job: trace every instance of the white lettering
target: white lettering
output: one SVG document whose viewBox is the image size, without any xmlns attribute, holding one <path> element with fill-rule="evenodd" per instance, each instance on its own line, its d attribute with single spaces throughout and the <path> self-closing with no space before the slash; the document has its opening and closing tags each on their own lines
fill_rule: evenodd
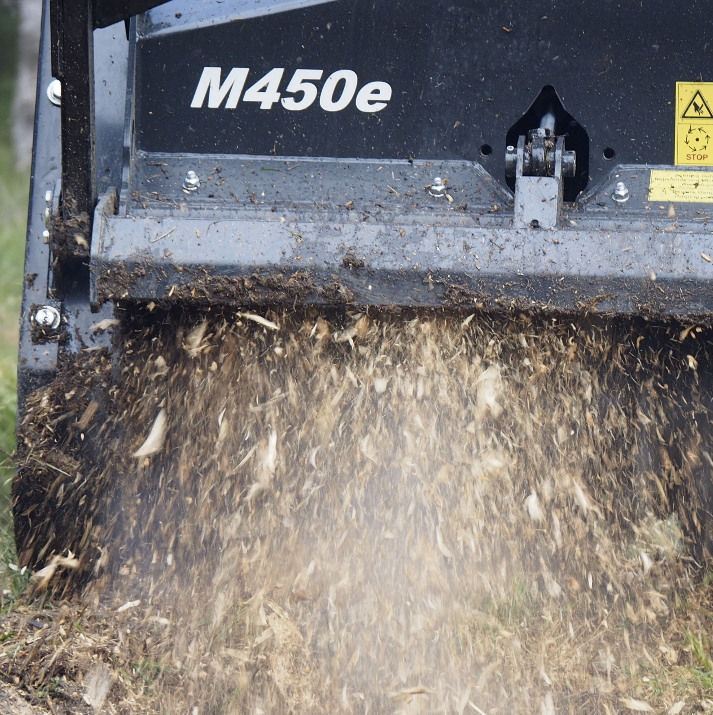
<svg viewBox="0 0 713 715">
<path fill-rule="evenodd" d="M 300 92 L 304 93 L 302 99 L 296 102 L 294 98 L 282 98 L 282 104 L 284 108 L 290 111 L 301 111 L 306 109 L 312 105 L 318 96 L 318 90 L 316 86 L 310 82 L 304 80 L 320 80 L 323 74 L 323 70 L 298 69 L 292 78 L 286 89 L 287 93 L 295 94 Z"/>
<path fill-rule="evenodd" d="M 356 96 L 356 109 L 363 113 L 375 113 L 384 110 L 392 97 L 392 88 L 389 83 L 381 81 L 371 82 L 362 87 L 357 94 L 358 78 L 354 71 L 344 69 L 333 72 L 326 80 L 320 93 L 315 81 L 321 80 L 325 71 L 317 69 L 297 69 L 284 92 L 295 96 L 281 98 L 280 88 L 285 68 L 274 68 L 246 90 L 245 87 L 250 70 L 246 68 L 232 68 L 225 80 L 221 81 L 222 69 L 218 67 L 204 67 L 190 106 L 194 108 L 203 108 L 207 99 L 207 108 L 216 109 L 224 105 L 226 109 L 235 109 L 240 101 L 259 103 L 261 110 L 269 110 L 278 102 L 287 110 L 293 112 L 306 110 L 314 104 L 318 96 L 322 110 L 333 113 L 342 111 L 348 107 Z"/>
<path fill-rule="evenodd" d="M 260 108 L 264 110 L 272 109 L 272 105 L 280 100 L 279 86 L 284 72 L 284 68 L 275 68 L 269 72 L 256 83 L 244 92 L 243 102 L 256 102 L 260 103 Z"/>
<path fill-rule="evenodd" d="M 226 97 L 230 92 L 226 105 L 226 109 L 236 109 L 249 72 L 249 68 L 233 68 L 221 85 L 221 67 L 205 67 L 200 79 L 191 104 L 191 108 L 202 108 L 206 97 L 208 93 L 208 108 L 219 108 Z"/>
<path fill-rule="evenodd" d="M 329 76 L 325 82 L 320 98 L 320 105 L 325 111 L 332 112 L 336 112 L 341 111 L 347 107 L 352 100 L 356 92 L 358 84 L 358 78 L 356 73 L 350 70 L 338 70 Z M 340 97 L 335 102 L 334 95 L 338 85 L 344 80 L 344 87 Z"/>
<path fill-rule="evenodd" d="M 356 106 L 359 111 L 367 113 L 375 113 L 380 111 L 387 107 L 387 102 L 391 100 L 392 96 L 392 88 L 387 82 L 373 82 L 364 86 L 359 92 L 356 99 Z"/>
</svg>

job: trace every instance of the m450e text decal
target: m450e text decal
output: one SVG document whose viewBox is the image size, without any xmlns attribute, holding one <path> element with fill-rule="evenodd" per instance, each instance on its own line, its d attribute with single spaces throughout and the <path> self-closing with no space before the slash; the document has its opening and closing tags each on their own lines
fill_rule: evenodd
<svg viewBox="0 0 713 715">
<path fill-rule="evenodd" d="M 319 105 L 325 112 L 338 112 L 344 110 L 354 101 L 357 109 L 364 113 L 376 113 L 385 109 L 392 96 L 392 88 L 388 83 L 381 81 L 370 82 L 360 87 L 357 74 L 351 70 L 336 70 L 321 82 L 325 71 L 317 69 L 297 69 L 281 93 L 280 88 L 284 78 L 285 68 L 274 68 L 246 89 L 250 68 L 232 68 L 223 81 L 221 67 L 204 67 L 191 104 L 192 108 L 204 108 L 207 98 L 207 107 L 213 109 L 223 106 L 227 109 L 236 109 L 240 101 L 259 103 L 261 110 L 269 110 L 279 102 L 286 110 L 295 112 L 307 110 L 319 99 Z M 321 88 L 316 83 L 321 83 Z"/>
</svg>

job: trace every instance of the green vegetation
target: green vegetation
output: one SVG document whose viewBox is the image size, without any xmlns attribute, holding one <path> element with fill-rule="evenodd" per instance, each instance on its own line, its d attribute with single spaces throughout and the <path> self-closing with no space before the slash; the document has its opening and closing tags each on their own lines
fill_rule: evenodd
<svg viewBox="0 0 713 715">
<path fill-rule="evenodd" d="M 517 626 L 531 618 L 535 610 L 535 604 L 533 601 L 532 595 L 526 583 L 520 577 L 514 577 L 511 582 L 511 586 L 508 593 L 508 598 L 503 601 L 493 601 L 490 609 L 503 626 L 507 628 L 512 628 Z"/>
<path fill-rule="evenodd" d="M 6 564 L 15 562 L 14 545 L 11 529 L 9 483 L 12 473 L 12 463 L 7 455 L 12 453 L 15 445 L 14 436 L 16 412 L 16 383 L 18 324 L 20 314 L 29 176 L 15 171 L 12 139 L 11 120 L 17 49 L 17 15 L 6 7 L 0 6 L 0 450 L 0 556 L 0 593 L 3 605 L 14 598 L 26 581 L 26 576 L 7 569 Z"/>
<path fill-rule="evenodd" d="M 687 642 L 696 661 L 710 679 L 713 674 L 713 665 L 711 661 L 710 652 L 705 634 L 701 633 L 694 635 L 689 629 L 685 629 L 684 634 Z"/>
<path fill-rule="evenodd" d="M 10 521 L 8 517 L 8 526 L 0 528 L 0 613 L 7 613 L 25 590 L 31 574 L 29 570 L 18 568 L 14 540 Z"/>
<path fill-rule="evenodd" d="M 653 666 L 646 661 L 639 664 L 640 671 L 637 678 L 631 678 L 638 684 L 646 684 L 646 698 L 651 704 L 660 705 L 666 696 L 679 698 L 684 700 L 694 698 L 698 696 L 708 696 L 713 690 L 713 673 L 704 666 L 693 663 L 689 665 Z"/>
<path fill-rule="evenodd" d="M 638 670 L 633 672 L 625 668 L 625 676 L 631 683 L 639 688 L 639 695 L 655 706 L 665 705 L 669 707 L 673 700 L 682 700 L 687 703 L 701 697 L 706 698 L 708 702 L 713 691 L 713 663 L 710 645 L 710 633 L 708 624 L 694 619 L 696 626 L 692 628 L 685 626 L 661 633 L 662 645 L 665 640 L 670 640 L 667 657 L 675 653 L 674 661 L 667 664 L 663 658 L 658 665 L 643 659 L 638 663 Z M 713 613 L 704 608 L 688 604 L 679 606 L 676 610 L 676 617 L 685 622 L 693 613 L 713 617 Z M 703 582 L 702 586 L 689 594 L 690 598 L 696 602 L 702 601 L 707 604 L 706 592 L 710 585 Z"/>
</svg>

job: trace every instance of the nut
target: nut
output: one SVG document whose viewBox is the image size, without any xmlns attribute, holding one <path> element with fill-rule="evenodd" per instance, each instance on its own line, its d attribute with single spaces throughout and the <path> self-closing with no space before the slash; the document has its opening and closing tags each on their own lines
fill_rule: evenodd
<svg viewBox="0 0 713 715">
<path fill-rule="evenodd" d="M 446 194 L 446 187 L 441 177 L 436 177 L 433 182 L 429 190 L 429 192 L 433 197 L 438 198 L 444 198 Z"/>
<path fill-rule="evenodd" d="M 195 171 L 189 170 L 187 173 L 183 183 L 183 189 L 188 192 L 193 192 L 197 190 L 201 185 L 201 181 Z"/>
<path fill-rule="evenodd" d="M 622 182 L 618 182 L 612 195 L 613 200 L 618 203 L 623 203 L 629 200 L 630 196 L 629 191 L 626 185 Z"/>
<path fill-rule="evenodd" d="M 55 330 L 60 327 L 61 319 L 61 315 L 59 310 L 52 306 L 42 306 L 35 311 L 34 322 L 38 327 L 48 329 Z"/>
</svg>

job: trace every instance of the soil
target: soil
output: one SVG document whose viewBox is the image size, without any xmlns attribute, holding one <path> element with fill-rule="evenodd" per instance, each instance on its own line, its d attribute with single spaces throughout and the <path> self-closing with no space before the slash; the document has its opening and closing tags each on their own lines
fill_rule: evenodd
<svg viewBox="0 0 713 715">
<path fill-rule="evenodd" d="M 283 272 L 265 273 L 257 272 L 250 276 L 238 276 L 216 275 L 207 269 L 184 269 L 170 279 L 168 275 L 163 276 L 165 294 L 175 301 L 184 304 L 194 304 L 202 302 L 206 304 L 231 302 L 237 304 L 262 305 L 278 303 L 282 304 L 303 303 L 314 291 L 314 281 L 309 271 L 301 270 L 287 274 Z M 130 269 L 125 266 L 115 267 L 111 273 L 98 277 L 98 297 L 100 303 L 110 300 L 122 299 L 128 295 L 131 285 L 157 269 L 148 260 Z"/>
<path fill-rule="evenodd" d="M 342 266 L 346 268 L 350 268 L 351 270 L 358 271 L 364 268 L 366 264 L 364 258 L 357 256 L 357 254 L 352 251 L 347 251 L 342 259 Z"/>
<path fill-rule="evenodd" d="M 31 706 L 27 702 L 19 693 L 9 686 L 2 684 L 0 687 L 0 707 L 5 715 L 35 715 L 43 710 Z"/>
<path fill-rule="evenodd" d="M 58 216 L 53 216 L 50 228 L 50 233 L 53 253 L 57 256 L 85 259 L 89 257 L 89 239 L 91 235 L 89 215 L 84 214 L 67 220 Z"/>
<path fill-rule="evenodd" d="M 119 714 L 245 712 L 242 708 L 213 708 L 202 698 L 217 672 L 235 672 L 237 683 L 254 684 L 262 677 L 244 678 L 245 652 L 222 647 L 200 657 L 196 671 L 178 661 L 166 666 L 160 662 L 168 643 L 181 639 L 174 625 L 147 615 L 147 610 L 138 606 L 119 613 L 107 610 L 92 611 L 86 604 L 63 602 L 44 606 L 17 606 L 9 616 L 0 617 L 3 641 L 0 662 L 0 711 L 5 715 L 89 715 L 96 712 Z M 709 648 L 713 638 L 713 590 L 699 587 L 685 606 L 674 609 L 661 624 L 649 629 L 641 623 L 627 625 L 631 650 L 622 668 L 606 638 L 599 634 L 599 648 L 590 647 L 591 657 L 581 680 L 569 673 L 570 684 L 581 688 L 579 694 L 558 702 L 556 712 L 631 713 L 651 706 L 653 712 L 665 713 L 682 703 L 680 713 L 709 713 L 713 707 L 713 682 L 697 654 L 696 639 Z M 300 633 L 289 626 L 279 631 L 279 618 L 271 614 L 268 621 L 277 634 L 276 655 L 266 655 L 262 662 L 281 700 L 294 712 L 307 711 L 303 701 L 321 687 L 319 681 L 309 678 Z M 464 712 L 477 712 L 469 703 L 476 704 L 487 680 L 500 680 L 500 672 L 508 664 L 496 660 L 480 670 L 479 685 L 471 687 Z M 430 694 L 424 685 L 423 692 L 394 692 L 388 711 L 413 712 L 407 706 Z M 556 689 L 562 686 L 556 670 L 548 670 L 543 677 L 554 679 Z M 191 695 L 194 709 L 188 707 L 176 694 Z M 508 657 L 513 658 L 512 642 L 519 634 L 500 638 L 509 642 Z M 447 712 L 457 711 L 460 703 L 451 701 Z M 640 631 L 650 630 L 648 636 L 639 640 Z M 506 712 L 506 708 L 494 708 L 491 712 Z M 299 686 L 290 693 L 290 684 Z"/>
</svg>

